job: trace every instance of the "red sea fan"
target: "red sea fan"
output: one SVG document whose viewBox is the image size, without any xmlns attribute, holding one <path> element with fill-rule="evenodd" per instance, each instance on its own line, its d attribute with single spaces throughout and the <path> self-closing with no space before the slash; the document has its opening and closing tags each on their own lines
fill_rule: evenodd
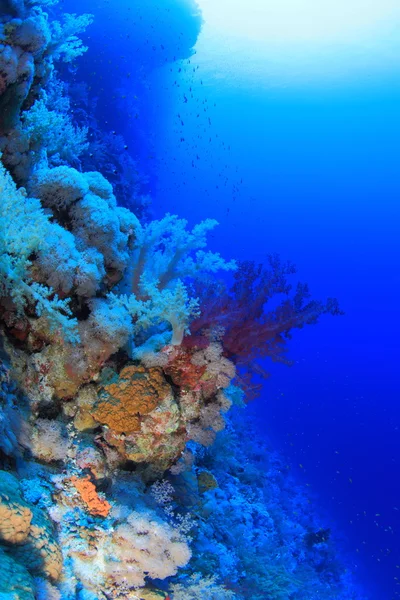
<svg viewBox="0 0 400 600">
<path fill-rule="evenodd" d="M 251 261 L 240 262 L 234 276 L 234 282 L 229 290 L 223 282 L 216 286 L 215 282 L 196 291 L 200 296 L 202 315 L 191 324 L 191 335 L 183 341 L 186 346 L 203 347 L 217 337 L 222 341 L 225 356 L 234 362 L 238 368 L 238 382 L 245 390 L 249 398 L 258 394 L 260 386 L 253 383 L 253 375 L 268 376 L 268 372 L 256 361 L 267 357 L 276 362 L 291 364 L 287 357 L 287 342 L 293 329 L 300 329 L 306 325 L 316 323 L 322 314 L 341 314 L 337 300 L 332 298 L 322 302 L 311 299 L 307 285 L 299 283 L 294 291 L 287 278 L 297 271 L 291 262 L 282 262 L 277 255 L 269 255 L 267 265 L 257 265 Z"/>
</svg>

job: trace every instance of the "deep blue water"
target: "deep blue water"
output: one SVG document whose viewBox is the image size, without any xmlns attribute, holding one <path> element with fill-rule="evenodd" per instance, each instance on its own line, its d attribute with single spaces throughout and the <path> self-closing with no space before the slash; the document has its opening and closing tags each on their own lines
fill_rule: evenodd
<svg viewBox="0 0 400 600">
<path fill-rule="evenodd" d="M 262 396 L 247 408 L 257 417 L 260 431 L 280 449 L 298 478 L 315 492 L 320 510 L 327 512 L 344 539 L 352 566 L 373 600 L 397 598 L 400 573 L 400 503 L 398 489 L 400 470 L 399 296 L 400 182 L 398 174 L 400 127 L 400 71 L 330 86 L 325 85 L 247 88 L 235 81 L 214 79 L 200 66 L 201 54 L 171 62 L 196 34 L 197 23 L 190 19 L 169 30 L 171 14 L 179 13 L 184 2 L 142 4 L 143 16 L 156 14 L 152 37 L 136 35 L 141 29 L 122 2 L 112 21 L 109 5 L 86 0 L 75 7 L 97 13 L 88 54 L 78 76 L 105 84 L 99 91 L 99 114 L 109 126 L 122 133 L 149 173 L 154 215 L 174 212 L 194 223 L 206 217 L 218 218 L 220 225 L 209 245 L 228 258 L 264 260 L 267 252 L 278 252 L 298 265 L 299 279 L 307 281 L 316 297 L 337 296 L 346 315 L 322 319 L 319 325 L 295 334 L 290 346 L 294 367 L 269 366 L 274 374 L 265 384 Z M 147 66 L 141 79 L 140 92 L 132 87 L 130 72 L 145 61 Z M 117 97 L 118 111 L 108 110 Z M 66 11 L 74 8 L 73 0 L 66 1 Z M 152 130 L 151 139 L 143 135 Z"/>
</svg>

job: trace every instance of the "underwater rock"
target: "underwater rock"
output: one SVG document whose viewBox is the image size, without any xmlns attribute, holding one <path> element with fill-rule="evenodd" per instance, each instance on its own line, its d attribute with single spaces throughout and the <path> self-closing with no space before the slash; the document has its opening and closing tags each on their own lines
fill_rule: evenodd
<svg viewBox="0 0 400 600">
<path fill-rule="evenodd" d="M 7 544 L 8 552 L 33 575 L 41 575 L 55 581 L 60 577 L 62 566 L 62 555 L 50 520 L 42 509 L 25 501 L 22 496 L 19 480 L 13 474 L 0 470 L 0 541 Z"/>
<path fill-rule="evenodd" d="M 22 400 L 17 396 L 15 383 L 11 379 L 9 370 L 0 358 L 0 449 L 6 456 L 18 457 L 20 454 L 20 436 L 24 423 L 24 419 L 21 410 Z"/>
</svg>

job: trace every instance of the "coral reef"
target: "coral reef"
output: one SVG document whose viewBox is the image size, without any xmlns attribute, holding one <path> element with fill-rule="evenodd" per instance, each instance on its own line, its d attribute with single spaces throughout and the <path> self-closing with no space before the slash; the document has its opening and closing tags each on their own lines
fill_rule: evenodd
<svg viewBox="0 0 400 600">
<path fill-rule="evenodd" d="M 80 15 L 64 14 L 60 21 L 49 18 L 49 14 L 45 12 L 46 2 L 14 2 L 2 10 L 0 17 L 0 148 L 3 153 L 3 161 L 21 183 L 25 183 L 34 165 L 47 155 L 47 143 L 50 155 L 62 151 L 63 142 L 70 148 L 74 147 L 84 149 L 84 132 L 73 128 L 69 122 L 65 111 L 52 111 L 46 105 L 46 94 L 45 87 L 53 77 L 57 62 L 72 62 L 86 51 L 77 34 L 82 33 L 92 21 L 91 15 Z"/>
<path fill-rule="evenodd" d="M 329 537 L 317 534 L 328 529 L 307 515 L 300 497 L 301 517 L 296 523 L 290 516 L 297 501 L 284 492 L 286 484 L 277 466 L 265 464 L 263 471 L 228 416 L 232 405 L 242 406 L 251 394 L 245 377 L 261 370 L 256 365 L 259 355 L 282 361 L 290 330 L 315 322 L 323 313 L 339 313 L 336 301 L 310 301 L 307 288 L 301 285 L 292 295 L 286 278 L 294 269 L 273 257 L 266 270 L 230 260 L 207 250 L 207 238 L 218 223 L 210 218 L 190 228 L 186 220 L 170 214 L 152 221 L 128 209 L 129 186 L 137 186 L 137 173 L 121 174 L 134 168 L 133 158 L 113 159 L 124 140 L 120 138 L 108 146 L 88 103 L 72 103 L 68 94 L 75 63 L 87 48 L 79 36 L 92 23 L 91 15 L 62 14 L 56 0 L 0 0 L 0 330 L 0 599 L 41 600 L 182 599 L 339 598 L 346 585 L 340 566 L 332 567 L 334 552 Z M 283 302 L 271 312 L 264 307 L 277 294 L 286 294 Z M 235 274 L 231 290 L 217 278 L 217 273 Z M 191 2 L 197 29 L 201 20 Z"/>
</svg>

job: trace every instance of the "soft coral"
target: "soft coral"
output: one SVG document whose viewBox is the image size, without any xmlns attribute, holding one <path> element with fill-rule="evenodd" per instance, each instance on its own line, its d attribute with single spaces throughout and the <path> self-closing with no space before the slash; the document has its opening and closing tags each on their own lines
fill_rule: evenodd
<svg viewBox="0 0 400 600">
<path fill-rule="evenodd" d="M 250 397 L 260 390 L 252 382 L 252 376 L 256 373 L 264 377 L 269 375 L 262 366 L 257 363 L 258 359 L 268 357 L 275 362 L 291 364 L 286 355 L 287 345 L 291 330 L 301 328 L 308 324 L 315 324 L 323 313 L 336 315 L 341 313 L 336 299 L 330 298 L 325 302 L 312 300 L 307 284 L 298 283 L 294 291 L 287 278 L 297 271 L 291 262 L 282 262 L 278 255 L 269 255 L 267 265 L 257 265 L 253 262 L 245 261 L 238 264 L 238 268 L 234 275 L 234 282 L 230 289 L 222 282 L 217 287 L 214 282 L 199 292 L 201 299 L 202 315 L 191 324 L 192 335 L 184 340 L 184 345 L 203 346 L 209 343 L 213 336 L 218 336 L 222 341 L 225 355 L 239 367 L 242 378 L 241 382 Z M 266 307 L 270 301 L 273 307 Z M 280 295 L 285 297 L 279 302 Z"/>
</svg>

